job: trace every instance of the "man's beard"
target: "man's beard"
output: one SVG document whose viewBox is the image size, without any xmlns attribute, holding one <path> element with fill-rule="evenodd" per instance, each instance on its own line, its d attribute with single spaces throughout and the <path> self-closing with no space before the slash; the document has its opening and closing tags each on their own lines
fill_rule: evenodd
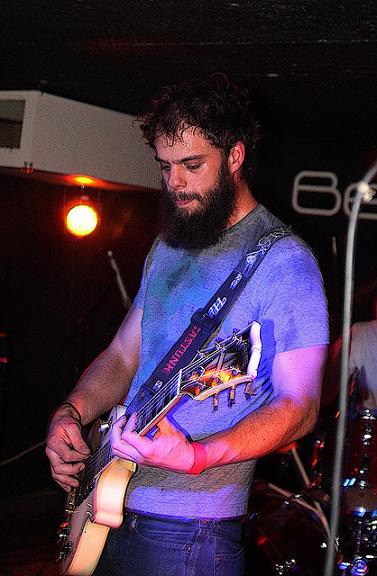
<svg viewBox="0 0 377 576">
<path fill-rule="evenodd" d="M 162 180 L 162 229 L 161 234 L 165 242 L 174 248 L 195 249 L 207 248 L 217 243 L 222 238 L 235 207 L 235 188 L 226 163 L 223 161 L 215 187 L 207 191 L 203 197 L 197 194 L 188 192 L 169 192 L 165 182 Z M 183 208 L 176 208 L 175 199 L 185 200 L 196 199 L 199 205 L 197 209 L 192 213 Z"/>
</svg>

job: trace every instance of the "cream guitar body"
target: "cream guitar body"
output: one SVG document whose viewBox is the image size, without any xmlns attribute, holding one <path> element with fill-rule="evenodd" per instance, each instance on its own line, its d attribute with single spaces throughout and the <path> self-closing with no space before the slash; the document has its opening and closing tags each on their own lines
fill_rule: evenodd
<svg viewBox="0 0 377 576">
<path fill-rule="evenodd" d="M 60 527 L 59 536 L 59 571 L 61 575 L 82 576 L 91 576 L 100 558 L 110 528 L 116 528 L 121 525 L 123 518 L 123 506 L 125 493 L 130 479 L 136 469 L 136 464 L 130 461 L 114 458 L 102 469 L 97 471 L 93 459 L 89 464 L 90 468 L 81 480 L 81 490 L 84 482 L 89 482 L 86 497 L 80 498 L 79 494 L 75 491 L 68 496 L 66 507 L 66 516 Z M 93 425 L 90 436 L 90 443 L 99 456 L 102 450 L 106 459 L 109 446 L 109 437 L 112 425 L 125 411 L 125 406 L 116 406 L 111 412 L 107 423 L 98 422 Z M 94 477 L 89 478 L 88 473 Z"/>
</svg>

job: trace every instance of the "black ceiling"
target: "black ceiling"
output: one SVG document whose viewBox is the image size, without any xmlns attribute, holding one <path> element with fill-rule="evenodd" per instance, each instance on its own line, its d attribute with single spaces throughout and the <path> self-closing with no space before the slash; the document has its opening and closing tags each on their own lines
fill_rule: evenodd
<svg viewBox="0 0 377 576">
<path fill-rule="evenodd" d="M 41 89 L 50 93 L 134 114 L 140 111 L 158 86 L 185 76 L 221 71 L 254 90 L 262 115 L 289 130 L 368 130 L 377 125 L 375 109 L 377 80 L 377 5 L 375 0 L 341 0 L 337 2 L 321 0 L 210 0 L 204 1 L 135 0 L 2 0 L 0 8 L 1 27 L 0 46 L 0 90 Z"/>
</svg>

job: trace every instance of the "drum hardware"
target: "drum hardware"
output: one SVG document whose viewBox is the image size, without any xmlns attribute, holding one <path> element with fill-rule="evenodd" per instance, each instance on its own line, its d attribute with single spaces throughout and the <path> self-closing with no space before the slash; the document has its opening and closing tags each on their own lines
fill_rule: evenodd
<svg viewBox="0 0 377 576">
<path fill-rule="evenodd" d="M 322 431 L 316 433 L 320 434 L 314 440 L 313 450 L 311 458 L 310 468 L 311 476 L 311 486 L 322 489 L 322 484 L 324 476 L 323 462 L 326 445 L 325 437 L 325 433 Z"/>
<path fill-rule="evenodd" d="M 369 569 L 368 560 L 361 557 L 357 556 L 350 562 L 343 562 L 345 561 L 340 562 L 338 567 L 341 571 L 341 576 L 347 576 L 345 575 L 356 576 L 363 576 L 369 574 Z"/>
<path fill-rule="evenodd" d="M 251 500 L 252 512 L 245 521 L 244 528 L 244 541 L 247 567 L 246 576 L 252 576 L 259 574 L 266 576 L 319 576 L 323 568 L 327 548 L 328 532 L 328 527 L 326 519 L 317 509 L 315 505 L 309 503 L 303 493 L 295 494 L 270 483 L 257 483 L 253 490 Z"/>
<path fill-rule="evenodd" d="M 290 574 L 295 567 L 296 565 L 296 560 L 294 559 L 289 559 L 291 560 L 287 560 L 282 564 L 276 563 L 274 569 L 275 569 L 275 573 L 273 573 L 277 576 L 282 576 Z"/>
<path fill-rule="evenodd" d="M 320 507 L 327 509 L 330 503 L 330 497 L 325 491 L 320 488 L 318 488 L 314 485 L 310 485 L 309 487 L 302 492 L 303 496 L 313 502 L 313 504 L 316 502 L 322 506 Z"/>
<path fill-rule="evenodd" d="M 306 491 L 296 494 L 291 493 L 275 485 L 270 483 L 269 486 L 279 493 L 286 497 L 285 503 L 288 504 L 292 503 L 294 501 L 300 505 L 315 513 L 318 517 L 321 522 L 327 536 L 329 535 L 329 526 L 325 515 L 319 502 L 313 499 L 313 503 L 311 505 L 305 498 L 310 492 L 311 489 L 309 485 Z"/>
<path fill-rule="evenodd" d="M 351 438 L 349 444 L 346 472 L 346 477 L 349 479 L 356 478 L 356 482 L 364 482 L 370 485 L 377 486 L 377 448 L 376 433 L 377 419 L 371 410 L 367 409 L 358 414 L 353 422 Z"/>
<path fill-rule="evenodd" d="M 305 487 L 305 491 L 296 497 L 310 496 L 317 513 L 318 514 L 325 529 L 327 535 L 330 535 L 328 522 L 326 517 L 324 513 L 320 502 L 315 496 L 315 488 L 318 492 L 318 486 L 317 486 L 311 482 L 301 459 L 295 446 L 292 446 L 291 451 L 293 457 L 297 468 L 299 472 Z M 321 496 L 322 504 L 326 500 L 328 503 L 329 497 L 323 490 Z"/>
<path fill-rule="evenodd" d="M 324 565 L 330 531 L 324 508 L 328 506 L 330 497 L 320 486 L 320 481 L 311 481 L 297 449 L 297 443 L 293 443 L 277 452 L 279 454 L 288 455 L 292 458 L 302 486 L 296 493 L 281 487 L 271 482 L 255 482 L 251 497 L 251 512 L 244 522 L 244 541 L 246 556 L 247 576 L 258 574 L 265 576 L 320 576 Z M 320 458 L 324 445 L 323 438 L 315 445 L 318 453 L 317 464 L 321 464 Z M 336 550 L 338 553 L 338 546 L 336 541 Z"/>
<path fill-rule="evenodd" d="M 303 490 L 293 496 L 294 498 L 299 499 L 307 498 L 311 501 L 313 506 L 316 510 L 321 519 L 327 534 L 329 534 L 328 522 L 323 510 L 322 506 L 327 506 L 329 503 L 330 497 L 325 491 L 321 489 L 318 482 L 313 482 L 309 477 L 301 458 L 297 449 L 297 442 L 293 442 L 287 446 L 280 448 L 277 452 L 280 454 L 289 454 L 293 459 L 297 471 L 298 471 L 301 481 L 304 486 Z M 276 491 L 278 491 L 282 494 L 293 494 L 290 492 L 285 491 L 272 483 L 269 483 L 269 486 L 273 486 Z M 324 443 L 323 439 L 321 439 L 318 444 L 318 448 L 323 449 Z M 318 455 L 317 463 L 320 459 Z M 313 461 L 310 465 L 313 466 Z"/>
<path fill-rule="evenodd" d="M 358 505 L 353 505 L 353 500 L 350 499 L 348 503 L 349 507 L 344 509 L 342 513 L 340 528 L 341 544 L 343 558 L 339 568 L 343 570 L 341 574 L 367 574 L 370 572 L 371 576 L 377 574 L 377 510 L 364 506 L 360 505 L 360 494 L 356 493 L 351 496 Z"/>
<path fill-rule="evenodd" d="M 364 410 L 357 414 L 352 423 L 345 469 L 346 476 L 343 485 L 343 495 L 341 513 L 340 538 L 343 557 L 337 566 L 343 575 L 350 575 L 355 576 L 367 574 L 373 575 L 377 573 L 377 446 L 376 433 L 377 419 L 371 410 Z"/>
</svg>

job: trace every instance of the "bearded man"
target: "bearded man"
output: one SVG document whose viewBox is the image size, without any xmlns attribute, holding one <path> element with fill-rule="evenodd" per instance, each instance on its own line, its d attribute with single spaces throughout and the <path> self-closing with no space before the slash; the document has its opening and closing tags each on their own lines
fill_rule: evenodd
<svg viewBox="0 0 377 576">
<path fill-rule="evenodd" d="M 328 340 L 327 309 L 322 280 L 315 258 L 303 241 L 291 234 L 274 243 L 214 334 L 221 340 L 255 320 L 260 324 L 261 356 L 251 395 L 238 391 L 230 408 L 226 390 L 218 392 L 215 411 L 211 396 L 200 402 L 180 402 L 159 421 L 150 434 L 139 434 L 138 423 L 142 410 L 132 408 L 112 426 L 111 452 L 118 460 L 136 462 L 137 468 L 130 481 L 124 499 L 124 521 L 121 527 L 111 530 L 95 574 L 127 576 L 239 576 L 245 570 L 239 519 L 245 514 L 256 459 L 307 434 L 315 426 L 319 403 L 321 378 Z M 232 84 L 224 75 L 213 76 L 164 87 L 152 102 L 151 109 L 140 117 L 141 128 L 161 168 L 164 215 L 163 227 L 146 260 L 140 288 L 132 306 L 109 347 L 89 367 L 67 399 L 51 416 L 46 452 L 51 461 L 52 477 L 68 492 L 76 487 L 89 452 L 81 434 L 81 425 L 89 423 L 124 398 L 127 407 L 199 309 L 203 308 L 245 254 L 265 235 L 283 224 L 255 199 L 252 190 L 257 124 L 248 92 Z"/>
</svg>

